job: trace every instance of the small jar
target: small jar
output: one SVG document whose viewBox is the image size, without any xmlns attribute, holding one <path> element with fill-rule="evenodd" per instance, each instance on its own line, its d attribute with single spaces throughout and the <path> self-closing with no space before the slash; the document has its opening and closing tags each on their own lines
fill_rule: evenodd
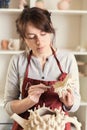
<svg viewBox="0 0 87 130">
<path fill-rule="evenodd" d="M 35 8 L 36 7 L 44 9 L 44 1 L 42 0 L 36 0 L 35 4 Z"/>
</svg>

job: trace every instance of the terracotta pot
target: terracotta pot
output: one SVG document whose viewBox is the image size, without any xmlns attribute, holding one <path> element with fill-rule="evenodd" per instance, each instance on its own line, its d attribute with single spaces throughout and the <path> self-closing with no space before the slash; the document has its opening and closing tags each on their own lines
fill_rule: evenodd
<svg viewBox="0 0 87 130">
<path fill-rule="evenodd" d="M 2 40 L 1 43 L 1 49 L 6 50 L 8 50 L 9 41 L 7 40 Z"/>
</svg>

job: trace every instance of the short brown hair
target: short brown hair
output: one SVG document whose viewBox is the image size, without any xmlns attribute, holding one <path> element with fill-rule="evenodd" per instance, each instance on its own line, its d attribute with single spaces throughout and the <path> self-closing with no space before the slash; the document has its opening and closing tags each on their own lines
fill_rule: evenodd
<svg viewBox="0 0 87 130">
<path fill-rule="evenodd" d="M 44 9 L 36 8 L 38 7 L 28 8 L 29 7 L 25 8 L 19 16 L 17 20 L 16 21 L 17 32 L 19 33 L 20 37 L 24 39 L 25 38 L 26 28 L 27 23 L 30 22 L 37 28 L 41 30 L 49 33 L 53 33 L 55 36 L 55 31 L 52 25 L 51 18 L 51 13 Z"/>
</svg>

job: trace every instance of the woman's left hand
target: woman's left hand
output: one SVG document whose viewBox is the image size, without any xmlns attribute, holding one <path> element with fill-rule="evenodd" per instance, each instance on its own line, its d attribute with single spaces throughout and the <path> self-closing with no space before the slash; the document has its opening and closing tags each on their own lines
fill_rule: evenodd
<svg viewBox="0 0 87 130">
<path fill-rule="evenodd" d="M 60 99 L 61 102 L 65 105 L 66 109 L 70 110 L 74 103 L 74 97 L 71 89 L 69 89 L 65 90 L 68 92 L 64 93 L 66 92 L 62 92 L 62 97 Z"/>
</svg>

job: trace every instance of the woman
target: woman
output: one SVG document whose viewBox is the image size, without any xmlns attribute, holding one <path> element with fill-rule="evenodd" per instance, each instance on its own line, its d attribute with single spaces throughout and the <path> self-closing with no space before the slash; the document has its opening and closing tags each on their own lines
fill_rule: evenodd
<svg viewBox="0 0 87 130">
<path fill-rule="evenodd" d="M 51 14 L 46 10 L 34 7 L 29 9 L 29 8 L 24 9 L 16 21 L 17 31 L 22 39 L 23 39 L 24 43 L 28 49 L 28 53 L 23 53 L 19 55 L 13 56 L 12 60 L 11 60 L 6 82 L 5 97 L 5 108 L 6 110 L 10 115 L 14 113 L 14 112 L 27 119 L 29 115 L 30 114 L 26 111 L 29 109 L 33 109 L 38 106 L 38 105 L 43 106 L 44 102 L 46 107 L 51 107 L 49 108 L 53 109 L 61 107 L 67 114 L 68 111 L 73 112 L 77 110 L 80 104 L 79 83 L 78 74 L 78 70 L 77 66 L 76 61 L 73 55 L 68 53 L 69 52 L 63 52 L 59 50 L 56 50 L 53 46 L 53 40 L 55 35 L 55 31 L 52 24 L 51 19 Z M 59 98 L 58 94 L 54 92 L 54 89 L 53 84 L 59 80 L 64 80 L 67 74 L 71 74 L 74 79 L 75 83 L 74 82 L 75 85 L 72 90 L 68 89 L 66 94 L 62 92 L 62 96 L 63 97 Z M 12 130 L 22 130 L 22 128 L 15 122 Z M 67 122 L 65 130 L 70 130 L 70 124 L 68 123 Z M 48 88 L 47 90 L 46 86 L 50 86 L 49 90 Z"/>
</svg>

